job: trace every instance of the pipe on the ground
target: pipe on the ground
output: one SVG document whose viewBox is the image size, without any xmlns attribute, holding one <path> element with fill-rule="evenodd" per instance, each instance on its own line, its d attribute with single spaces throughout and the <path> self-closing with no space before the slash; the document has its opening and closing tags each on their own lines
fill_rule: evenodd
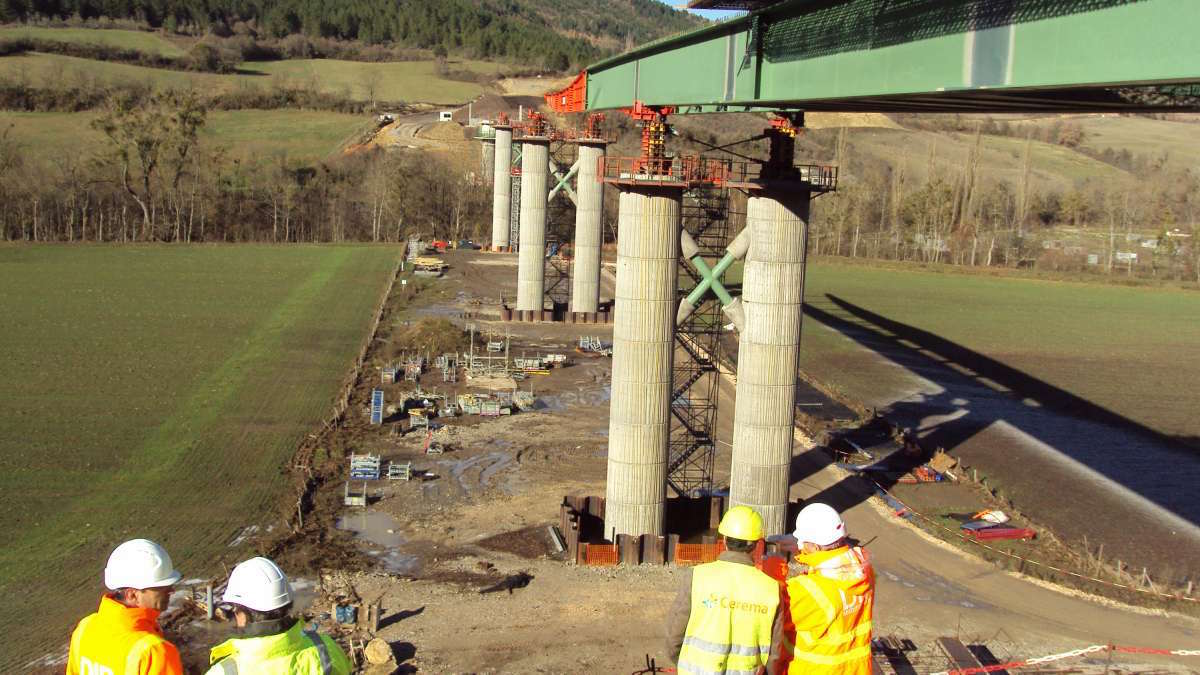
<svg viewBox="0 0 1200 675">
<path fill-rule="evenodd" d="M 810 193 L 798 190 L 765 192 L 748 197 L 746 219 L 750 237 L 741 295 L 745 319 L 739 347 L 730 494 L 731 505 L 747 505 L 760 512 L 768 535 L 788 532 L 787 517 L 790 467 L 794 429 L 797 364 L 800 339 L 807 229 Z"/>
<path fill-rule="evenodd" d="M 599 300 L 602 234 L 603 186 L 599 176 L 600 164 L 605 154 L 605 145 L 580 142 L 578 146 L 578 165 L 576 199 L 576 216 L 573 255 L 572 293 L 571 297 L 572 311 L 583 313 L 598 312 Z"/>
<path fill-rule="evenodd" d="M 518 263 L 517 310 L 541 312 L 544 305 L 545 249 L 547 205 L 549 187 L 548 182 L 549 142 L 544 140 L 525 140 L 522 145 L 521 166 L 521 194 Z"/>
<path fill-rule="evenodd" d="M 510 245 L 509 226 L 511 203 L 511 187 L 510 176 L 512 157 L 512 129 L 508 127 L 495 127 L 493 178 L 493 211 L 491 244 L 493 251 L 507 250 Z"/>
<path fill-rule="evenodd" d="M 666 490 L 674 325 L 679 245 L 681 189 L 638 186 L 622 189 L 619 202 L 616 286 L 605 520 L 605 536 L 611 539 L 618 535 L 663 534 Z"/>
</svg>

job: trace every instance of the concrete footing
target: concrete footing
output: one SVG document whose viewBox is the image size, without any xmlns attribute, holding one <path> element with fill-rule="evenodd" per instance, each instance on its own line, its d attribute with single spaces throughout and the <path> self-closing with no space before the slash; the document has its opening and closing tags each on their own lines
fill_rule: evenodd
<svg viewBox="0 0 1200 675">
<path fill-rule="evenodd" d="M 732 505 L 749 505 L 761 514 L 768 535 L 789 532 L 787 517 L 790 468 L 794 430 L 797 365 L 800 336 L 810 193 L 798 190 L 764 192 L 748 197 L 746 221 L 751 238 L 745 266 L 742 296 L 746 327 L 740 336 L 731 473 L 730 498 Z"/>
<path fill-rule="evenodd" d="M 544 304 L 545 278 L 545 247 L 549 165 L 549 142 L 545 140 L 525 140 L 522 145 L 521 168 L 521 194 L 518 260 L 517 309 L 523 311 L 542 311 Z"/>
<path fill-rule="evenodd" d="M 611 541 L 618 535 L 663 534 L 675 315 L 677 302 L 676 279 L 678 270 L 681 189 L 650 186 L 625 186 L 620 194 L 609 438 L 604 536 Z"/>
<path fill-rule="evenodd" d="M 493 172 L 492 184 L 493 188 L 493 204 L 491 246 L 494 251 L 504 250 L 510 247 L 509 225 L 511 205 L 511 184 L 510 177 L 512 157 L 512 128 L 497 126 L 495 130 Z"/>
</svg>

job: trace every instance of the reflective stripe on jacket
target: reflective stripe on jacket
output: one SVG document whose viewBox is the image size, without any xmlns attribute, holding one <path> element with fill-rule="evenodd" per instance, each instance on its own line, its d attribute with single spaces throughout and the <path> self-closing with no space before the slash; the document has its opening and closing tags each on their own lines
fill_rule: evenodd
<svg viewBox="0 0 1200 675">
<path fill-rule="evenodd" d="M 232 675 L 237 673 L 271 675 L 349 675 L 351 668 L 350 663 L 342 650 L 331 638 L 303 628 L 303 623 L 297 620 L 289 630 L 268 636 L 230 639 L 214 647 L 210 653 L 211 668 L 207 671 L 209 675 Z"/>
<path fill-rule="evenodd" d="M 677 673 L 700 675 L 722 674 L 753 675 L 764 671 L 770 659 L 772 628 L 779 608 L 780 588 L 778 583 L 762 572 L 750 566 L 721 560 L 694 567 L 692 578 L 691 611 L 677 665 Z"/>
<path fill-rule="evenodd" d="M 106 594 L 101 600 L 98 611 L 82 619 L 72 634 L 66 671 L 67 675 L 182 675 L 183 670 L 177 649 L 163 637 L 157 624 L 158 610 L 127 607 Z"/>
<path fill-rule="evenodd" d="M 865 553 L 859 548 L 842 547 L 833 550 L 795 556 L 797 561 L 807 566 L 807 572 L 787 579 L 791 618 L 795 630 L 792 659 L 788 672 L 793 675 L 805 674 L 872 675 L 871 638 L 874 585 L 874 573 Z"/>
</svg>

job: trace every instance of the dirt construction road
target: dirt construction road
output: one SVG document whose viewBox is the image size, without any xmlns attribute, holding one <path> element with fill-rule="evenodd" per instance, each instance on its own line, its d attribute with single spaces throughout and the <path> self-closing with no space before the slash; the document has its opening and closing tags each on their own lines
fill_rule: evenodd
<svg viewBox="0 0 1200 675">
<path fill-rule="evenodd" d="M 665 662 L 661 627 L 680 575 L 671 567 L 587 568 L 569 566 L 552 557 L 546 534 L 564 494 L 604 494 L 607 440 L 607 359 L 578 362 L 534 383 L 544 404 L 534 411 L 492 421 L 470 420 L 445 438 L 453 449 L 437 459 L 424 457 L 418 437 L 364 436 L 355 443 L 438 473 L 437 481 L 386 486 L 372 510 L 386 515 L 387 546 L 366 544 L 380 561 L 377 571 L 362 573 L 326 571 L 327 584 L 350 584 L 361 598 L 382 601 L 381 637 L 392 645 L 406 672 L 482 672 L 631 673 L 643 667 L 646 654 Z M 940 670 L 947 664 L 935 653 L 934 638 L 957 635 L 965 642 L 987 644 L 999 659 L 1033 657 L 1101 643 L 1172 649 L 1200 649 L 1200 621 L 1186 617 L 1145 613 L 1062 592 L 1005 572 L 929 538 L 872 501 L 842 494 L 851 484 L 799 435 L 793 498 L 844 499 L 850 532 L 870 550 L 878 575 L 875 634 L 909 638 L 919 649 L 909 656 L 919 673 Z M 476 300 L 489 298 L 515 285 L 515 257 L 461 252 L 446 256 L 453 270 L 431 293 L 437 297 L 416 314 L 452 317 Z M 525 345 L 571 345 L 585 327 L 528 324 L 508 326 Z M 1121 655 L 1112 664 L 1128 671 L 1195 672 L 1200 661 Z M 719 438 L 727 443 L 733 408 L 733 383 L 723 381 Z M 729 447 L 722 442 L 717 458 L 718 482 L 728 477 Z M 1102 670 L 1105 660 L 1073 660 L 1063 665 Z M 477 321 L 503 331 L 503 325 Z"/>
</svg>

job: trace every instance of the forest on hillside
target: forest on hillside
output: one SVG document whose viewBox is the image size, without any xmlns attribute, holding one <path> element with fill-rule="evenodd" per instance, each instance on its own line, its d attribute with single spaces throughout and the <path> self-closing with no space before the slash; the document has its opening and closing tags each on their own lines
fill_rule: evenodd
<svg viewBox="0 0 1200 675">
<path fill-rule="evenodd" d="M 0 22 L 73 19 L 78 22 L 123 20 L 188 35 L 229 34 L 236 24 L 249 24 L 260 37 L 278 39 L 293 35 L 362 42 L 368 45 L 392 44 L 453 53 L 480 59 L 502 59 L 559 71 L 580 66 L 619 49 L 703 24 L 702 20 L 653 0 L 485 0 L 479 3 L 468 0 L 348 0 L 330 3 L 316 0 L 0 0 Z"/>
</svg>

